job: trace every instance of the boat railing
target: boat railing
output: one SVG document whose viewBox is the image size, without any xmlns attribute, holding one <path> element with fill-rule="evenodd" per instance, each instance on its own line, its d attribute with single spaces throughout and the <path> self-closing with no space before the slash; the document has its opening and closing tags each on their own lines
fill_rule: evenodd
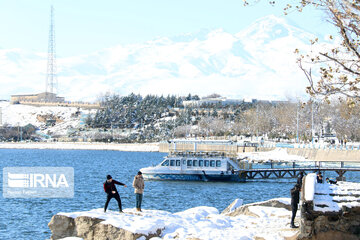
<svg viewBox="0 0 360 240">
<path fill-rule="evenodd" d="M 199 151 L 198 152 L 192 151 L 171 151 L 168 156 L 171 157 L 199 157 L 208 158 L 212 157 L 221 158 L 236 158 L 237 155 L 233 153 L 229 153 L 216 151 L 207 152 Z"/>
<path fill-rule="evenodd" d="M 193 140 L 171 140 L 173 141 L 168 141 L 168 151 L 172 152 L 175 151 L 184 151 L 205 152 L 212 152 L 212 151 L 228 153 L 237 153 L 238 149 L 237 150 L 238 147 L 236 143 L 231 141 L 225 140 L 227 141 L 213 141 Z"/>
</svg>

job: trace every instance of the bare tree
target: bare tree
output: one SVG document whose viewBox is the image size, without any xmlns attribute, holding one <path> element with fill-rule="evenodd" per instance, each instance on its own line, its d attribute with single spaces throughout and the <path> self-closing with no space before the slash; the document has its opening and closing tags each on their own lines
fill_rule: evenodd
<svg viewBox="0 0 360 240">
<path fill-rule="evenodd" d="M 313 96 L 318 95 L 324 96 L 327 101 L 330 95 L 342 95 L 346 97 L 349 105 L 355 105 L 354 100 L 360 100 L 360 50 L 359 46 L 360 42 L 360 1 L 338 0 L 322 0 L 318 1 L 301 1 L 304 6 L 312 4 L 323 10 L 328 14 L 330 23 L 334 25 L 338 31 L 342 41 L 337 45 L 333 36 L 329 36 L 333 41 L 334 46 L 329 49 L 318 52 L 313 52 L 306 55 L 301 55 L 298 60 L 299 65 L 302 70 L 309 81 L 310 85 L 307 89 L 308 93 Z M 312 73 L 312 67 L 320 76 L 315 79 Z M 305 62 L 313 64 L 306 68 L 303 63 Z M 312 43 L 313 45 L 319 40 L 315 39 Z"/>
<path fill-rule="evenodd" d="M 360 1 L 356 0 L 297 0 L 294 4 L 290 4 L 294 1 L 285 1 L 286 5 L 284 8 L 285 15 L 295 9 L 301 12 L 304 7 L 314 7 L 326 13 L 328 17 L 328 21 L 337 29 L 338 35 L 329 37 L 332 41 L 332 46 L 326 50 L 322 50 L 316 46 L 315 51 L 300 56 L 298 60 L 299 67 L 301 68 L 309 82 L 309 85 L 306 90 L 311 96 L 323 96 L 329 103 L 329 97 L 335 95 L 341 95 L 347 98 L 347 105 L 354 106 L 356 101 L 360 100 L 360 5 Z M 244 5 L 255 4 L 260 0 L 244 0 Z M 315 45 L 318 41 L 318 37 L 311 42 Z M 335 41 L 336 36 L 342 40 L 338 43 Z M 269 0 L 268 2 L 273 5 L 278 2 Z M 298 48 L 294 52 L 299 53 Z"/>
<path fill-rule="evenodd" d="M 347 103 L 342 102 L 338 102 L 334 104 L 334 111 L 332 115 L 332 126 L 336 132 L 337 138 L 341 140 L 342 139 L 359 140 L 360 138 L 360 109 L 357 105 L 357 107 L 351 107 L 346 104 Z"/>
</svg>

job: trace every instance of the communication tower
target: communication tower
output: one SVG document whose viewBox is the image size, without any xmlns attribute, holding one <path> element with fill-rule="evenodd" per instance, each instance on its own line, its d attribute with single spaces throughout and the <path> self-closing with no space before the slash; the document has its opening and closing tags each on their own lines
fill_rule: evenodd
<svg viewBox="0 0 360 240">
<path fill-rule="evenodd" d="M 48 42 L 48 52 L 47 67 L 46 88 L 45 92 L 48 93 L 54 93 L 49 95 L 53 96 L 53 95 L 57 89 L 57 84 L 58 84 L 57 80 L 56 71 L 57 71 L 56 64 L 56 56 L 55 35 L 54 14 L 54 8 L 51 4 L 50 19 L 49 37 Z"/>
</svg>

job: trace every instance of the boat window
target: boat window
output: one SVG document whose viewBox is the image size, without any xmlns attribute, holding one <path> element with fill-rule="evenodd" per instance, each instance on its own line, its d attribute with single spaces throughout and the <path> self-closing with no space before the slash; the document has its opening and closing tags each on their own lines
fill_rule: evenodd
<svg viewBox="0 0 360 240">
<path fill-rule="evenodd" d="M 175 166 L 175 160 L 170 160 L 170 166 Z"/>
<path fill-rule="evenodd" d="M 221 167 L 221 162 L 222 161 L 218 160 L 216 162 L 216 167 Z"/>
<path fill-rule="evenodd" d="M 180 160 L 176 160 L 176 166 L 180 166 L 181 161 Z"/>
<path fill-rule="evenodd" d="M 211 160 L 210 162 L 210 166 L 213 167 L 215 167 L 215 160 Z"/>
<path fill-rule="evenodd" d="M 205 160 L 204 163 L 205 163 L 205 167 L 209 167 L 209 160 Z"/>
<path fill-rule="evenodd" d="M 199 167 L 202 167 L 203 165 L 203 160 L 199 160 Z"/>
<path fill-rule="evenodd" d="M 198 163 L 198 161 L 196 160 L 193 161 L 193 166 L 196 167 Z"/>
<path fill-rule="evenodd" d="M 183 165 L 186 165 L 186 160 L 183 160 Z"/>
<path fill-rule="evenodd" d="M 167 160 L 165 161 L 160 165 L 165 166 L 169 166 L 169 160 Z"/>
<path fill-rule="evenodd" d="M 192 160 L 187 160 L 187 166 L 192 166 Z"/>
</svg>

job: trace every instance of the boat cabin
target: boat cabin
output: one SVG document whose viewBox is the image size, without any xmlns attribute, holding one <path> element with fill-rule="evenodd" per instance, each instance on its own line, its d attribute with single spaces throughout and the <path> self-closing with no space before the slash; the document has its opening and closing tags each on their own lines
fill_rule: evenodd
<svg viewBox="0 0 360 240">
<path fill-rule="evenodd" d="M 174 169 L 178 169 L 199 170 L 230 171 L 235 170 L 239 170 L 239 167 L 232 161 L 227 158 L 211 159 L 188 158 L 180 158 L 168 157 L 170 158 L 165 158 L 159 165 L 159 166 L 164 167 L 169 167 Z"/>
</svg>

